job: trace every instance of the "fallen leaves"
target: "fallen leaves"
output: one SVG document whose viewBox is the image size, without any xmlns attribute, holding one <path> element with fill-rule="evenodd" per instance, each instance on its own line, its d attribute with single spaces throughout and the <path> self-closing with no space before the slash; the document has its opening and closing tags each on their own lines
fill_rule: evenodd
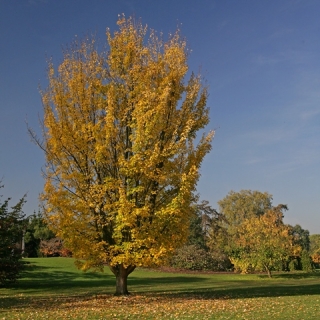
<svg viewBox="0 0 320 320">
<path fill-rule="evenodd" d="M 199 295 L 168 294 L 148 295 L 132 295 L 128 297 L 117 297 L 110 295 L 100 295 L 92 297 L 55 297 L 51 299 L 36 299 L 32 301 L 28 301 L 21 297 L 21 303 L 13 307 L 9 310 L 1 310 L 6 312 L 1 320 L 18 319 L 24 320 L 45 319 L 164 319 L 271 319 L 295 319 L 299 312 L 305 319 L 317 319 L 320 309 L 318 303 L 311 306 L 306 304 L 307 300 L 314 299 L 314 296 L 270 297 L 240 299 L 227 297 L 223 298 L 210 298 Z"/>
</svg>

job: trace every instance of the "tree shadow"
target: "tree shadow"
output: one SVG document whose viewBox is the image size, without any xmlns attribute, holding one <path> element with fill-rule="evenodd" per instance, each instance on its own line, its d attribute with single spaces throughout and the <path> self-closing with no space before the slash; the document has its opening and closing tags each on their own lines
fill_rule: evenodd
<svg viewBox="0 0 320 320">
<path fill-rule="evenodd" d="M 320 272 L 314 271 L 316 272 L 310 272 L 308 273 L 304 272 L 284 273 L 276 274 L 272 274 L 272 278 L 275 279 L 302 279 L 319 278 L 320 280 Z M 268 276 L 266 275 L 259 275 L 259 278 L 268 278 Z"/>
<path fill-rule="evenodd" d="M 196 290 L 190 290 L 163 292 L 149 292 L 145 294 L 135 293 L 123 300 L 119 306 L 125 304 L 133 305 L 136 297 L 142 296 L 156 298 L 164 301 L 185 299 L 186 300 L 192 299 L 207 300 L 225 300 L 236 299 L 284 297 L 289 296 L 320 295 L 320 288 L 319 284 L 313 284 L 311 285 L 285 286 L 274 286 L 242 288 L 216 289 L 200 288 Z M 0 305 L 0 313 L 11 308 L 18 310 L 23 310 L 27 308 L 35 310 L 39 309 L 54 310 L 57 308 L 61 309 L 68 308 L 68 303 L 77 303 L 94 301 L 99 298 L 102 304 L 113 298 L 113 294 L 95 294 L 92 292 L 80 294 L 55 296 L 54 299 L 45 295 L 44 296 L 32 297 L 30 296 L 22 298 L 14 296 L 1 298 Z"/>
<path fill-rule="evenodd" d="M 135 295 L 154 296 L 173 299 L 236 299 L 313 295 L 320 295 L 320 285 L 318 281 L 320 273 L 290 273 L 286 274 L 274 274 L 273 279 L 278 279 L 269 281 L 267 279 L 262 281 L 241 279 L 220 280 L 216 274 L 214 279 L 204 276 L 178 274 L 156 277 L 146 274 L 145 278 L 130 275 L 128 281 L 129 290 Z M 17 293 L 13 295 L 6 295 L 0 291 L 0 312 L 10 308 L 21 309 L 26 307 L 41 308 L 45 305 L 49 308 L 54 308 L 63 302 L 90 300 L 102 295 L 107 299 L 111 298 L 115 285 L 115 278 L 112 274 L 93 272 L 82 273 L 78 272 L 68 272 L 63 269 L 41 266 L 27 263 L 23 275 L 24 279 L 9 288 Z M 266 279 L 267 275 L 260 275 L 259 278 Z M 25 296 L 18 294 L 21 292 L 28 292 Z M 165 290 L 167 284 L 168 290 Z"/>
<path fill-rule="evenodd" d="M 310 295 L 320 295 L 320 285 L 316 284 L 290 285 L 279 285 L 277 286 L 273 285 L 262 287 L 257 286 L 238 288 L 215 289 L 201 288 L 191 291 L 186 290 L 182 292 L 171 292 L 166 294 L 173 297 L 182 295 L 196 297 L 206 299 L 244 299 L 248 298 L 269 297 L 297 296 Z"/>
</svg>

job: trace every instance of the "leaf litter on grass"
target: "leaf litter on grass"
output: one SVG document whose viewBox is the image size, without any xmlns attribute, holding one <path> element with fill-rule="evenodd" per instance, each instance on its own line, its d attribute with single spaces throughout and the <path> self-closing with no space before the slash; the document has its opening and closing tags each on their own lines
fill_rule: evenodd
<svg viewBox="0 0 320 320">
<path fill-rule="evenodd" d="M 299 297 L 248 298 L 244 299 L 229 298 L 229 297 L 215 299 L 197 295 L 182 295 L 175 297 L 171 295 L 134 295 L 127 297 L 117 297 L 110 295 L 100 295 L 92 297 L 62 297 L 51 299 L 35 299 L 19 306 L 10 308 L 0 319 L 6 320 L 13 319 L 29 320 L 40 319 L 159 319 L 258 319 L 296 319 L 298 313 L 302 315 L 301 319 L 318 319 L 320 310 L 319 304 L 313 306 L 313 310 L 306 306 L 304 301 L 299 301 Z"/>
</svg>

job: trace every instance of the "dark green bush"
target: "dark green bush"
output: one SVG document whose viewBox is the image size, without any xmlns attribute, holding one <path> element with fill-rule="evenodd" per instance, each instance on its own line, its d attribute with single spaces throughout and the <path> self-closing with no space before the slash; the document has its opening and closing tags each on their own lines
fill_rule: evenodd
<svg viewBox="0 0 320 320">
<path fill-rule="evenodd" d="M 209 252 L 202 248 L 196 245 L 186 245 L 176 251 L 176 254 L 171 258 L 170 263 L 170 267 L 176 268 L 197 271 L 203 270 L 218 271 L 223 271 L 231 267 L 230 262 L 226 256 L 221 257 L 221 255 L 214 256 Z"/>
<path fill-rule="evenodd" d="M 0 258 L 0 285 L 5 286 L 11 283 L 14 283 L 18 279 L 20 271 L 22 270 L 23 266 L 23 265 L 20 259 L 21 258 L 21 254 L 16 254 L 12 256 L 4 258 Z"/>
</svg>

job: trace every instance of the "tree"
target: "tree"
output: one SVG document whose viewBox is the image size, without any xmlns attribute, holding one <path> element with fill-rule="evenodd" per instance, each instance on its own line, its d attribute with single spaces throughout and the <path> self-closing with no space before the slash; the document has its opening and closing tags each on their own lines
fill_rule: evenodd
<svg viewBox="0 0 320 320">
<path fill-rule="evenodd" d="M 293 237 L 295 244 L 299 245 L 302 249 L 308 252 L 310 249 L 310 238 L 309 231 L 304 229 L 299 225 L 291 226 L 289 224 L 291 231 L 290 231 Z"/>
<path fill-rule="evenodd" d="M 47 163 L 43 199 L 47 213 L 47 220 L 53 230 L 64 242 L 78 260 L 77 265 L 85 270 L 91 267 L 101 269 L 106 263 L 116 277 L 116 294 L 127 294 L 127 276 L 138 266 L 158 265 L 187 239 L 190 214 L 190 206 L 198 178 L 201 162 L 210 149 L 213 132 L 198 138 L 196 133 L 208 124 L 207 89 L 202 85 L 201 77 L 192 74 L 186 84 L 184 80 L 188 70 L 186 42 L 181 40 L 178 31 L 165 43 L 151 30 L 149 34 L 147 28 L 129 18 L 122 17 L 118 20 L 119 30 L 113 34 L 107 29 L 108 52 L 97 52 L 96 42 L 91 39 L 73 45 L 64 55 L 64 59 L 57 70 L 49 63 L 49 87 L 41 93 L 44 108 L 43 141 L 30 130 L 32 136 L 45 153 Z"/>
<path fill-rule="evenodd" d="M 218 201 L 219 209 L 222 218 L 218 226 L 220 227 L 215 232 L 211 233 L 210 247 L 214 250 L 220 253 L 221 256 L 227 255 L 229 258 L 233 257 L 232 261 L 235 261 L 235 253 L 238 247 L 239 239 L 239 229 L 244 221 L 256 217 L 258 217 L 264 214 L 272 208 L 272 195 L 266 192 L 247 190 L 240 190 L 239 192 L 231 191 L 222 200 Z M 234 269 L 237 271 L 237 267 L 241 268 L 237 262 Z M 245 265 L 242 264 L 242 269 L 246 269 Z"/>
<path fill-rule="evenodd" d="M 300 247 L 295 247 L 293 244 L 293 239 L 289 227 L 283 223 L 283 211 L 288 209 L 285 205 L 279 205 L 269 210 L 264 214 L 252 217 L 247 219 L 239 226 L 237 242 L 233 246 L 233 250 L 231 254 L 231 260 L 234 265 L 243 271 L 252 270 L 260 270 L 264 269 L 267 273 L 270 278 L 271 276 L 271 270 L 282 264 L 289 256 L 293 255 L 295 250 L 300 250 Z"/>
<path fill-rule="evenodd" d="M 312 259 L 309 254 L 310 253 L 306 250 L 302 250 L 301 254 L 301 258 L 302 270 L 308 272 L 312 272 L 313 270 L 313 264 Z"/>
<path fill-rule="evenodd" d="M 230 268 L 230 262 L 227 256 L 215 247 L 212 251 L 212 242 L 213 236 L 216 236 L 220 229 L 219 223 L 221 219 L 221 215 L 209 205 L 209 202 L 204 200 L 200 203 L 194 204 L 192 207 L 193 215 L 190 222 L 190 230 L 187 242 L 183 247 L 177 249 L 174 255 L 170 260 L 170 267 L 193 270 L 214 270 L 218 271 L 225 270 Z"/>
<path fill-rule="evenodd" d="M 24 217 L 22 209 L 23 205 L 25 202 L 25 195 L 20 201 L 9 210 L 9 205 L 10 197 L 2 203 L 0 203 L 0 284 L 5 285 L 16 281 L 22 268 L 22 265 L 20 260 L 22 256 L 21 248 L 18 247 L 18 243 L 22 241 L 23 223 L 23 217 Z"/>
<path fill-rule="evenodd" d="M 43 214 L 39 211 L 37 214 L 35 213 L 27 218 L 27 225 L 24 237 L 26 246 L 24 255 L 31 257 L 38 257 L 65 256 L 70 257 L 72 254 L 68 249 L 64 247 L 62 239 L 56 237 L 56 236 L 49 227 L 44 218 Z"/>
<path fill-rule="evenodd" d="M 310 248 L 310 244 L 309 231 L 304 229 L 299 225 L 292 226 L 288 225 L 290 231 L 289 231 L 293 238 L 293 243 L 295 247 L 299 247 L 301 249 L 298 251 L 296 251 L 296 254 L 290 257 L 286 263 L 285 270 L 289 269 L 290 271 L 297 270 L 301 270 L 310 269 L 310 259 L 308 255 Z"/>
<path fill-rule="evenodd" d="M 42 255 L 40 251 L 40 242 L 44 240 L 48 240 L 54 238 L 55 234 L 50 230 L 47 224 L 44 220 L 43 214 L 40 212 L 35 213 L 27 218 L 27 222 L 26 227 L 24 238 L 25 242 L 25 250 L 24 255 L 30 257 L 37 257 Z"/>
<path fill-rule="evenodd" d="M 318 251 L 320 251 L 320 234 L 312 234 L 312 236 L 311 234 L 309 238 L 310 240 L 310 253 L 312 254 Z"/>
<path fill-rule="evenodd" d="M 225 224 L 225 221 L 221 215 L 220 219 L 210 226 L 208 231 L 208 235 L 206 244 L 209 250 L 210 254 L 216 263 L 219 270 L 231 270 L 233 267 L 228 255 L 228 243 L 231 242 L 231 236 L 229 236 L 228 231 Z"/>
<path fill-rule="evenodd" d="M 253 217 L 259 216 L 263 214 L 268 210 L 272 208 L 272 195 L 266 192 L 263 193 L 259 191 L 246 190 L 242 190 L 238 192 L 230 191 L 227 196 L 218 202 L 220 212 L 224 217 L 227 222 L 228 229 L 237 228 L 245 219 L 249 219 Z"/>
<path fill-rule="evenodd" d="M 230 261 L 228 257 L 224 251 L 225 240 L 227 237 L 226 226 L 225 228 L 226 221 L 225 217 L 210 206 L 208 201 L 203 201 L 196 206 L 200 227 L 202 231 L 203 236 L 204 248 L 209 256 L 211 261 L 210 265 L 212 269 L 219 271 L 224 270 L 229 270 L 232 266 Z"/>
<path fill-rule="evenodd" d="M 219 227 L 219 223 L 222 219 L 221 215 L 214 209 L 210 206 L 208 201 L 204 200 L 199 203 L 197 203 L 192 206 L 193 214 L 190 221 L 190 230 L 188 239 L 187 244 L 191 245 L 195 245 L 200 247 L 203 249 L 207 250 L 208 246 L 209 234 L 213 232 L 216 232 Z"/>
<path fill-rule="evenodd" d="M 319 268 L 320 264 L 320 234 L 312 234 L 314 235 L 310 235 L 310 253 L 312 258 L 313 264 L 314 262 L 315 267 Z"/>
</svg>

